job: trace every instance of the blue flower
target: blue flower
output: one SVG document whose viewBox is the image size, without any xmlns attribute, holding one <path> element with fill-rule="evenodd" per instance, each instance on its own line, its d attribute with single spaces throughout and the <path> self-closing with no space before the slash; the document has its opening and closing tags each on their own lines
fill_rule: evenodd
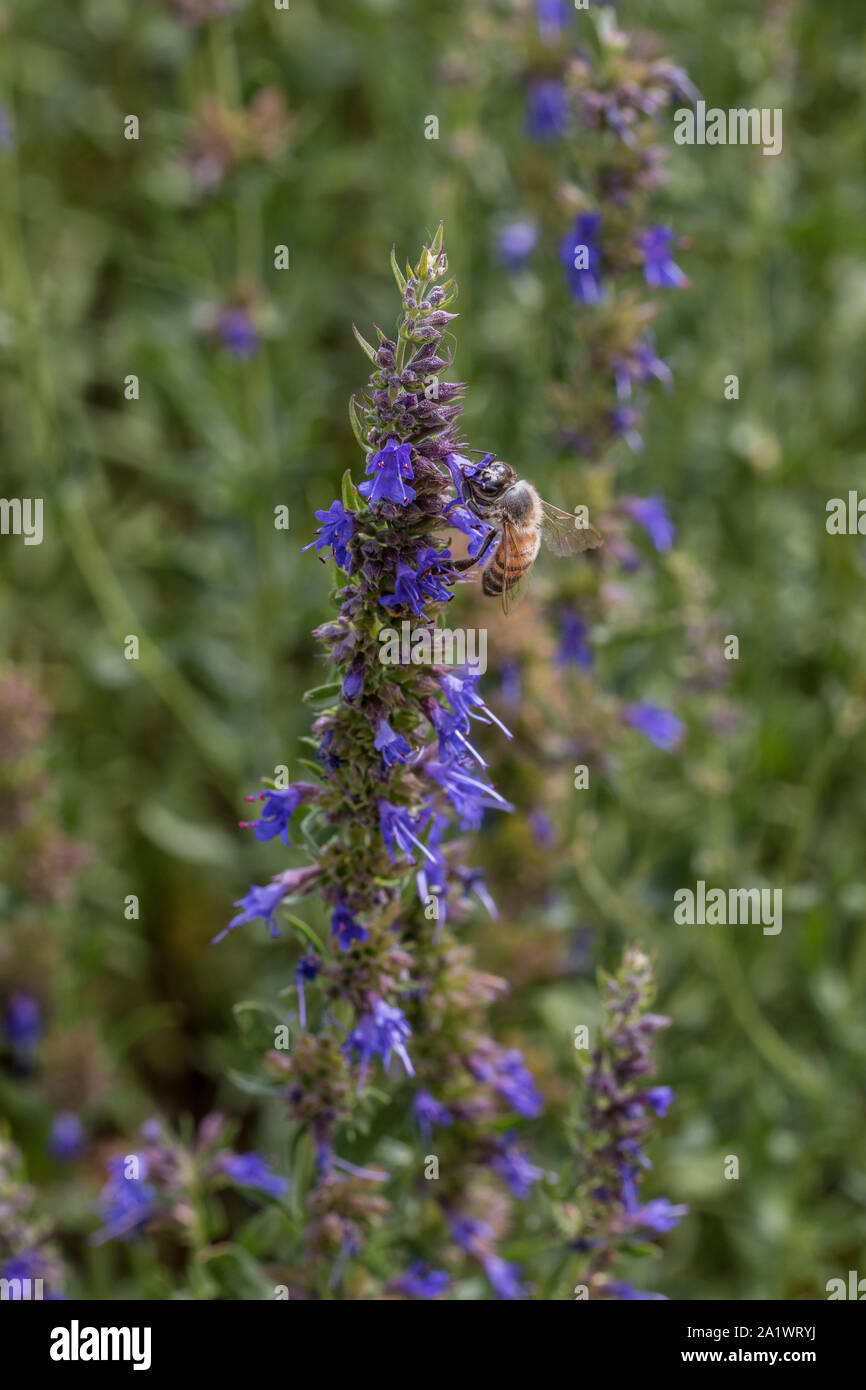
<svg viewBox="0 0 866 1390">
<path fill-rule="evenodd" d="M 622 505 L 627 514 L 647 533 L 654 548 L 660 552 L 667 552 L 672 548 L 676 534 L 676 529 L 669 517 L 664 500 L 660 495 L 646 498 L 635 498 L 626 500 Z"/>
<path fill-rule="evenodd" d="M 495 724 L 510 740 L 513 736 L 489 709 L 475 688 L 480 678 L 480 673 L 469 671 L 442 674 L 440 678 L 440 686 L 453 709 L 464 721 L 463 728 L 468 731 L 470 716 L 482 722 Z"/>
<path fill-rule="evenodd" d="M 363 674 L 361 670 L 350 670 L 347 674 L 343 682 L 341 693 L 343 699 L 350 703 L 354 700 L 363 688 Z"/>
<path fill-rule="evenodd" d="M 384 767 L 388 768 L 397 763 L 404 763 L 411 756 L 412 750 L 406 739 L 392 730 L 387 720 L 382 717 L 379 722 L 374 743 L 375 749 L 381 753 Z"/>
<path fill-rule="evenodd" d="M 646 1292 L 638 1290 L 628 1283 L 621 1281 L 610 1281 L 599 1290 L 606 1296 L 617 1299 L 631 1301 L 668 1301 L 665 1295 L 653 1292 Z"/>
<path fill-rule="evenodd" d="M 423 611 L 425 596 L 419 583 L 419 577 L 409 564 L 403 561 L 398 561 L 396 569 L 396 580 L 394 593 L 380 595 L 379 601 L 384 607 L 408 607 L 415 616 L 424 616 Z"/>
<path fill-rule="evenodd" d="M 24 992 L 19 992 L 9 997 L 3 1017 L 3 1031 L 14 1053 L 23 1061 L 30 1055 L 40 1039 L 43 1028 L 42 1010 L 38 1000 L 34 995 Z"/>
<path fill-rule="evenodd" d="M 382 1058 L 383 1067 L 387 1069 L 393 1051 L 399 1057 L 408 1075 L 413 1076 L 414 1070 L 405 1045 L 406 1041 L 411 1035 L 411 1030 L 403 1012 L 398 1007 L 386 1004 L 381 998 L 376 997 L 371 1011 L 361 1016 L 356 1026 L 343 1043 L 344 1053 L 354 1052 L 360 1064 L 362 1082 L 366 1074 L 370 1059 L 376 1054 Z"/>
<path fill-rule="evenodd" d="M 73 1111 L 62 1111 L 53 1116 L 48 1146 L 50 1155 L 58 1161 L 71 1161 L 78 1157 L 85 1145 L 85 1134 L 80 1118 Z"/>
<path fill-rule="evenodd" d="M 509 1049 L 502 1053 L 491 1062 L 485 1057 L 472 1058 L 471 1069 L 479 1080 L 490 1083 L 517 1113 L 527 1118 L 536 1118 L 543 1108 L 543 1098 L 537 1088 L 520 1051 L 516 1049 Z"/>
<path fill-rule="evenodd" d="M 544 1170 L 532 1164 L 525 1152 L 517 1145 L 514 1134 L 503 1135 L 499 1151 L 493 1157 L 491 1166 L 502 1177 L 512 1194 L 519 1199 L 524 1200 L 530 1198 L 532 1185 L 545 1177 Z"/>
<path fill-rule="evenodd" d="M 365 470 L 366 475 L 374 475 L 373 480 L 360 484 L 359 491 L 370 503 L 387 501 L 404 506 L 415 499 L 416 493 L 406 482 L 414 478 L 411 462 L 411 446 L 389 437 L 385 445 L 368 460 Z"/>
<path fill-rule="evenodd" d="M 640 239 L 640 246 L 644 256 L 644 273 L 647 284 L 654 288 L 683 288 L 689 284 L 688 279 L 672 258 L 671 247 L 676 239 L 672 228 L 664 226 L 657 226 L 644 233 Z"/>
<path fill-rule="evenodd" d="M 468 549 L 469 556 L 474 558 L 492 528 L 485 522 L 479 519 L 457 500 L 447 505 L 443 514 L 448 522 L 470 538 Z"/>
<path fill-rule="evenodd" d="M 683 737 L 685 726 L 675 715 L 662 707 L 646 703 L 639 703 L 624 708 L 623 715 L 625 722 L 638 731 L 659 749 L 670 752 L 675 749 Z"/>
<path fill-rule="evenodd" d="M 285 884 L 275 881 L 265 887 L 253 885 L 245 897 L 237 901 L 234 905 L 242 909 L 219 934 L 212 939 L 213 944 L 219 942 L 235 927 L 251 922 L 259 918 L 263 919 L 272 937 L 279 937 L 279 931 L 274 916 L 275 911 L 287 891 Z"/>
<path fill-rule="evenodd" d="M 568 612 L 563 615 L 561 622 L 559 643 L 557 648 L 556 663 L 560 668 L 572 665 L 582 669 L 591 669 L 594 660 L 593 653 L 588 641 L 588 626 L 575 612 Z"/>
<path fill-rule="evenodd" d="M 0 151 L 8 150 L 14 147 L 15 143 L 15 135 L 9 120 L 7 110 L 0 104 Z"/>
<path fill-rule="evenodd" d="M 650 1088 L 639 1098 L 648 1103 L 658 1116 L 664 1117 L 676 1097 L 672 1087 L 662 1085 Z"/>
<path fill-rule="evenodd" d="M 667 363 L 658 357 L 651 343 L 647 339 L 637 342 L 627 351 L 611 359 L 616 385 L 618 400 L 625 401 L 631 399 L 633 384 L 644 385 L 654 378 L 658 380 L 665 389 L 670 389 L 673 379 L 671 370 Z"/>
<path fill-rule="evenodd" d="M 285 845 L 289 847 L 288 823 L 297 808 L 315 792 L 315 784 L 300 782 L 292 785 L 285 789 L 268 789 L 245 798 L 249 801 L 264 800 L 264 805 L 261 818 L 256 821 L 240 823 L 243 828 L 253 828 L 256 839 L 267 843 L 279 835 Z"/>
<path fill-rule="evenodd" d="M 299 999 L 299 1018 L 301 1028 L 306 1029 L 305 982 L 314 980 L 318 976 L 320 969 L 320 962 L 318 956 L 311 954 L 306 954 L 298 959 L 295 974 L 295 981 Z"/>
<path fill-rule="evenodd" d="M 557 79 L 539 79 L 530 83 L 527 92 L 527 104 L 526 127 L 529 134 L 538 141 L 549 142 L 554 141 L 564 134 L 569 121 L 569 108 L 565 84 Z"/>
<path fill-rule="evenodd" d="M 340 946 L 346 950 L 354 939 L 363 942 L 369 939 L 369 932 L 358 921 L 354 915 L 342 902 L 335 908 L 331 919 L 332 933 L 337 936 Z"/>
<path fill-rule="evenodd" d="M 508 1262 L 494 1254 L 487 1254 L 481 1257 L 485 1273 L 497 1297 L 504 1300 L 518 1300 L 528 1297 L 528 1292 L 520 1281 L 521 1270 L 519 1266 Z"/>
<path fill-rule="evenodd" d="M 91 1237 L 91 1243 L 98 1244 L 110 1239 L 131 1239 L 133 1235 L 140 1233 L 156 1212 L 157 1193 L 155 1188 L 146 1182 L 147 1164 L 143 1157 L 138 1158 L 139 1177 L 126 1176 L 127 1158 L 122 1157 L 108 1161 L 109 1178 L 100 1195 L 99 1209 L 103 1227 Z"/>
<path fill-rule="evenodd" d="M 447 1271 L 431 1269 L 424 1262 L 414 1261 L 405 1273 L 392 1283 L 393 1290 L 410 1297 L 429 1299 L 435 1298 L 446 1291 L 450 1281 Z"/>
<path fill-rule="evenodd" d="M 536 0 L 536 11 L 539 29 L 542 38 L 551 39 L 560 36 L 568 24 L 573 11 L 569 6 L 566 0 Z"/>
<path fill-rule="evenodd" d="M 507 271 L 516 271 L 522 268 L 538 242 L 539 234 L 537 224 L 531 221 L 525 220 L 508 224 L 499 231 L 497 239 L 497 249 L 500 261 Z"/>
<path fill-rule="evenodd" d="M 560 248 L 560 256 L 566 275 L 566 282 L 573 299 L 579 302 L 596 303 L 602 298 L 601 271 L 601 255 L 598 239 L 602 219 L 600 213 L 584 213 L 577 217 L 572 231 L 563 237 Z M 575 264 L 578 256 L 585 248 L 587 265 L 579 269 Z"/>
<path fill-rule="evenodd" d="M 328 510 L 317 510 L 314 515 L 321 523 L 316 539 L 303 547 L 302 552 L 314 547 L 319 551 L 330 547 L 337 565 L 344 570 L 348 567 L 348 546 L 354 532 L 355 516 L 353 512 L 345 510 L 339 500 L 334 500 Z"/>
<path fill-rule="evenodd" d="M 453 1124 L 453 1116 L 450 1110 L 443 1104 L 435 1100 L 431 1093 L 425 1089 L 420 1089 L 415 1095 L 412 1105 L 412 1112 L 418 1123 L 425 1141 L 429 1141 L 432 1134 L 433 1126 L 448 1127 Z"/>
<path fill-rule="evenodd" d="M 271 1172 L 267 1160 L 257 1153 L 253 1151 L 243 1154 L 227 1154 L 220 1159 L 219 1167 L 232 1182 L 241 1188 L 252 1188 L 278 1198 L 289 1190 L 290 1185 L 287 1179 Z"/>
<path fill-rule="evenodd" d="M 216 332 L 219 339 L 232 355 L 241 360 L 246 360 L 255 355 L 260 341 L 258 332 L 247 309 L 238 306 L 223 308 L 217 319 Z"/>
<path fill-rule="evenodd" d="M 418 848 L 431 862 L 435 862 L 433 856 L 417 837 L 415 831 L 423 827 L 412 819 L 410 812 L 404 807 L 397 807 L 385 800 L 379 800 L 378 805 L 381 831 L 389 857 L 392 863 L 396 861 L 396 850 L 398 849 L 407 856 L 410 862 L 415 863 L 412 848 Z"/>
<path fill-rule="evenodd" d="M 650 1201 L 643 1206 L 636 1206 L 627 1210 L 632 1222 L 635 1227 L 652 1231 L 659 1234 L 668 1232 L 676 1227 L 682 1218 L 688 1214 L 689 1208 L 686 1204 L 674 1205 L 666 1198 L 662 1197 Z"/>
<path fill-rule="evenodd" d="M 513 806 L 491 787 L 474 777 L 457 765 L 430 762 L 425 765 L 425 772 L 441 786 L 460 817 L 463 828 L 476 828 L 480 823 L 482 812 L 485 807 L 513 811 Z"/>
</svg>

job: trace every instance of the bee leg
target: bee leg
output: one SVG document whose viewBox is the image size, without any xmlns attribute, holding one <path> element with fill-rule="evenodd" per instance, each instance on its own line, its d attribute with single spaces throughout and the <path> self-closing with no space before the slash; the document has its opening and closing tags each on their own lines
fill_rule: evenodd
<svg viewBox="0 0 866 1390">
<path fill-rule="evenodd" d="M 475 557 L 468 557 L 467 559 L 453 562 L 451 567 L 459 572 L 463 572 L 471 568 L 478 563 L 489 549 L 497 534 L 495 527 L 490 532 L 478 553 Z"/>
</svg>

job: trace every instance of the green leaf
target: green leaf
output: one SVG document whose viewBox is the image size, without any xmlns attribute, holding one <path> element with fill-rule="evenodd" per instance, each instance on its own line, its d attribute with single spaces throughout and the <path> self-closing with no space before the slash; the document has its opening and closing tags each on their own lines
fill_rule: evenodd
<svg viewBox="0 0 866 1390">
<path fill-rule="evenodd" d="M 361 498 L 354 484 L 351 474 L 351 469 L 346 469 L 343 475 L 341 487 L 342 503 L 345 510 L 350 511 L 356 511 L 360 510 L 361 504 Z"/>
<path fill-rule="evenodd" d="M 319 701 L 332 699 L 340 694 L 342 683 L 342 679 L 335 679 L 319 686 L 312 688 L 306 692 L 303 697 L 304 702 L 309 703 L 313 703 Z"/>
<path fill-rule="evenodd" d="M 377 364 L 377 360 L 376 351 L 373 347 L 360 333 L 356 326 L 353 323 L 352 327 L 354 335 L 360 346 L 374 364 Z"/>
<path fill-rule="evenodd" d="M 264 1082 L 259 1077 L 253 1076 L 240 1072 L 233 1068 L 229 1068 L 228 1075 L 231 1081 L 242 1091 L 247 1094 L 257 1096 L 272 1096 L 285 1085 L 283 1081 L 276 1079 L 270 1082 Z"/>
<path fill-rule="evenodd" d="M 349 402 L 349 416 L 352 429 L 358 443 L 366 452 L 367 444 L 364 432 L 363 422 L 361 418 L 356 399 L 353 395 Z"/>
<path fill-rule="evenodd" d="M 307 923 L 287 911 L 283 914 L 288 921 L 315 950 L 323 957 L 328 954 L 313 929 Z"/>
<path fill-rule="evenodd" d="M 391 255 L 391 265 L 397 285 L 402 295 L 406 286 L 406 279 L 402 274 L 397 263 L 395 250 L 392 246 Z"/>
</svg>

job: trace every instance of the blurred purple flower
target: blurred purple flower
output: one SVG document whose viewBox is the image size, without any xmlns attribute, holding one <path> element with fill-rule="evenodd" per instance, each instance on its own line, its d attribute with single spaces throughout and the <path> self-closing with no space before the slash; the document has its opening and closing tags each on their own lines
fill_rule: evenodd
<svg viewBox="0 0 866 1390">
<path fill-rule="evenodd" d="M 566 282 L 573 299 L 585 303 L 597 303 L 602 298 L 601 269 L 601 254 L 599 244 L 599 236 L 602 220 L 600 212 L 579 214 L 572 230 L 563 237 L 560 246 L 560 258 L 566 274 Z M 575 263 L 579 259 L 587 264 L 578 269 Z"/>
<path fill-rule="evenodd" d="M 506 270 L 516 271 L 522 268 L 538 242 L 539 234 L 537 224 L 527 219 L 508 224 L 500 230 L 497 239 L 497 248 L 500 261 Z"/>
<path fill-rule="evenodd" d="M 569 107 L 565 84 L 559 79 L 536 79 L 530 83 L 527 92 L 527 107 L 526 124 L 527 132 L 535 139 L 542 142 L 551 142 L 563 135 L 567 127 L 569 119 Z"/>
<path fill-rule="evenodd" d="M 676 529 L 669 517 L 664 499 L 658 495 L 646 498 L 635 498 L 627 499 L 622 503 L 623 509 L 646 533 L 657 551 L 668 552 L 672 548 L 676 535 Z"/>
<path fill-rule="evenodd" d="M 671 752 L 679 745 L 686 727 L 674 714 L 660 706 L 647 703 L 639 703 L 624 708 L 623 715 L 625 722 L 638 731 L 653 744 L 664 751 Z"/>
<path fill-rule="evenodd" d="M 654 288 L 685 288 L 689 283 L 688 278 L 676 264 L 671 256 L 671 248 L 675 240 L 675 235 L 672 228 L 665 226 L 655 226 L 641 236 L 640 245 L 644 255 L 644 273 L 647 284 Z"/>
</svg>

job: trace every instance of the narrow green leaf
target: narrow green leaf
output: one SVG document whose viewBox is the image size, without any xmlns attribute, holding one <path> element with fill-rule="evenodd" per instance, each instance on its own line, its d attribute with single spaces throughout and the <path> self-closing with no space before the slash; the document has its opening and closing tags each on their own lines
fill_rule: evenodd
<svg viewBox="0 0 866 1390">
<path fill-rule="evenodd" d="M 354 335 L 360 346 L 375 365 L 377 360 L 375 350 L 372 346 L 360 333 L 356 326 L 353 323 L 352 327 Z"/>
<path fill-rule="evenodd" d="M 395 250 L 392 246 L 391 255 L 391 264 L 395 279 L 399 289 L 402 294 L 406 286 L 406 279 L 402 274 L 397 263 Z"/>
<path fill-rule="evenodd" d="M 315 950 L 323 957 L 328 954 L 313 929 L 301 919 L 288 912 L 282 913 L 288 921 Z"/>
<path fill-rule="evenodd" d="M 359 493 L 353 482 L 351 474 L 351 469 L 346 469 L 343 475 L 341 488 L 342 502 L 344 510 L 359 511 L 361 503 L 361 498 Z"/>
</svg>

